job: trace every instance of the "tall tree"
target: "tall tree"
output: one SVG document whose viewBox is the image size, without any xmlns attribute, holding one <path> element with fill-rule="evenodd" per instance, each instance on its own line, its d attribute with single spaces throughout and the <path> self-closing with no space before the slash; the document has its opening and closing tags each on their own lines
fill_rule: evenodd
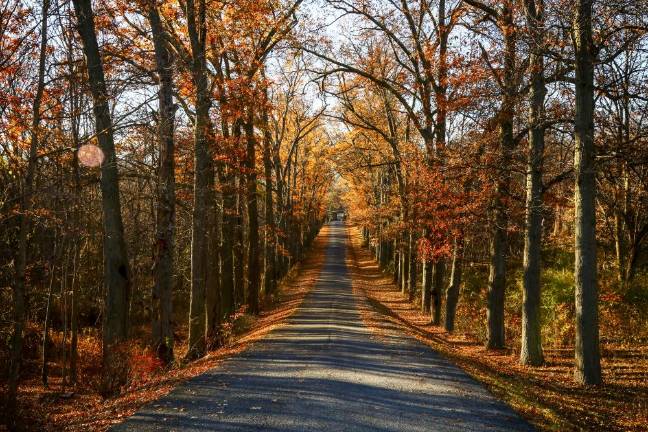
<svg viewBox="0 0 648 432">
<path fill-rule="evenodd" d="M 153 344 L 160 359 L 167 365 L 173 360 L 173 331 L 171 326 L 172 312 L 172 298 L 174 267 L 175 209 L 175 145 L 174 141 L 175 107 L 173 100 L 173 70 L 174 54 L 169 42 L 169 34 L 162 24 L 156 0 L 148 0 L 148 18 L 153 38 L 157 72 L 159 80 L 158 99 L 158 135 L 159 157 L 157 203 L 156 238 L 154 248 L 154 285 L 152 295 L 152 308 L 153 312 L 152 327 Z"/>
<path fill-rule="evenodd" d="M 575 381 L 584 384 L 601 384 L 601 372 L 599 342 L 598 317 L 597 259 L 596 230 L 596 169 L 594 139 L 594 64 L 596 56 L 592 36 L 592 22 L 593 0 L 578 0 L 575 6 L 573 25 L 573 38 L 575 51 L 576 81 L 576 106 L 574 130 L 575 134 L 575 146 L 574 169 L 576 178 L 574 195 L 575 211 L 575 227 L 574 231 L 575 249 L 575 294 L 576 316 Z"/>
<path fill-rule="evenodd" d="M 32 115 L 29 150 L 26 173 L 22 187 L 20 202 L 20 212 L 18 226 L 18 242 L 13 289 L 13 315 L 14 325 L 11 343 L 11 353 L 8 378 L 8 385 L 7 404 L 8 412 L 16 412 L 16 401 L 22 358 L 26 308 L 26 272 L 28 256 L 28 235 L 31 225 L 30 221 L 33 201 L 34 178 L 36 174 L 38 150 L 40 145 L 39 141 L 41 117 L 41 106 L 45 89 L 45 73 L 48 36 L 48 21 L 50 1 L 44 0 L 41 9 L 41 35 L 39 55 L 37 85 L 32 107 Z"/>
<path fill-rule="evenodd" d="M 246 153 L 247 182 L 246 186 L 248 219 L 248 250 L 247 277 L 248 281 L 247 292 L 247 302 L 249 310 L 252 314 L 258 314 L 260 310 L 259 298 L 260 278 L 259 249 L 259 233 L 258 210 L 257 187 L 256 156 L 256 140 L 254 128 L 254 110 L 252 106 L 249 106 L 247 120 L 245 125 L 246 139 L 247 144 Z"/>
<path fill-rule="evenodd" d="M 517 29 L 515 22 L 515 3 L 510 0 L 504 0 L 497 9 L 475 0 L 464 0 L 470 5 L 486 14 L 487 19 L 492 20 L 503 37 L 503 53 L 502 78 L 494 76 L 499 85 L 501 93 L 501 105 L 497 115 L 498 131 L 497 165 L 494 182 L 495 186 L 491 215 L 490 257 L 487 302 L 487 336 L 486 347 L 494 349 L 505 347 L 504 303 L 505 298 L 508 239 L 509 210 L 507 202 L 511 184 L 511 172 L 510 167 L 514 142 L 514 112 L 517 83 L 516 64 Z M 482 47 L 484 58 L 490 63 L 486 50 Z M 490 70 L 495 71 L 493 66 L 489 65 Z"/>
<path fill-rule="evenodd" d="M 185 4 L 185 13 L 191 49 L 191 74 L 194 87 L 195 110 L 194 129 L 194 179 L 191 254 L 191 287 L 189 321 L 189 348 L 185 358 L 192 360 L 204 356 L 206 352 L 206 313 L 205 304 L 207 289 L 207 274 L 209 241 L 208 230 L 211 191 L 210 186 L 210 176 L 213 176 L 213 167 L 208 142 L 210 127 L 209 111 L 211 102 L 207 77 L 206 54 L 207 27 L 206 22 L 206 0 L 188 0 Z"/>
<path fill-rule="evenodd" d="M 126 379 L 124 370 L 112 370 L 121 363 L 114 358 L 117 353 L 116 346 L 128 338 L 129 325 L 128 320 L 130 285 L 131 280 L 121 212 L 117 158 L 114 142 L 112 121 L 109 104 L 109 96 L 106 85 L 102 58 L 98 45 L 91 0 L 73 0 L 77 18 L 77 28 L 81 38 L 86 61 L 90 90 L 92 95 L 96 134 L 99 146 L 103 153 L 103 161 L 101 165 L 101 181 L 104 239 L 103 251 L 104 263 L 105 307 L 103 329 L 103 394 L 113 394 Z"/>
<path fill-rule="evenodd" d="M 262 117 L 263 133 L 263 152 L 264 174 L 265 187 L 264 192 L 265 228 L 265 233 L 264 274 L 264 289 L 266 295 L 271 295 L 275 292 L 277 283 L 276 258 L 276 246 L 275 242 L 276 230 L 273 193 L 273 185 L 271 147 L 271 139 L 272 141 L 268 112 L 270 108 L 269 104 L 267 86 L 264 90 L 264 104 Z"/>
<path fill-rule="evenodd" d="M 544 0 L 525 0 L 526 22 L 531 43 L 530 68 L 531 93 L 529 97 L 530 107 L 529 117 L 530 131 L 528 142 L 526 185 L 526 210 L 523 287 L 522 333 L 520 363 L 538 366 L 543 363 L 540 314 L 540 285 L 542 226 L 542 170 L 545 136 L 545 124 L 544 107 L 546 91 L 544 65 Z"/>
</svg>

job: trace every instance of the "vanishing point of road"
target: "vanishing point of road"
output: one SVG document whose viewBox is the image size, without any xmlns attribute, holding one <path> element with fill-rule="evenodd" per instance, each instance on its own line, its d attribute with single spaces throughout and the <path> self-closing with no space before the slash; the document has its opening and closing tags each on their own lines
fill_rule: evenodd
<svg viewBox="0 0 648 432">
<path fill-rule="evenodd" d="M 217 367 L 182 384 L 166 396 L 146 406 L 112 431 L 367 431 L 534 431 L 532 427 L 463 371 L 422 343 L 401 331 L 397 337 L 374 337 L 361 318 L 358 305 L 365 300 L 354 294 L 345 262 L 346 250 L 346 227 L 340 222 L 329 225 L 325 263 L 314 287 L 294 314 L 286 323 L 243 352 L 230 358 Z"/>
</svg>

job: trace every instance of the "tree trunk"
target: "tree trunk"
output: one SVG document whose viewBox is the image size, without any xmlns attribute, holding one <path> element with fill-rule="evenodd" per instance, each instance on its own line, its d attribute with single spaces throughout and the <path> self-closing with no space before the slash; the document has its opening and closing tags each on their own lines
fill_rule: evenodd
<svg viewBox="0 0 648 432">
<path fill-rule="evenodd" d="M 574 19 L 574 37 L 576 57 L 576 87 L 575 142 L 574 170 L 576 179 L 574 200 L 575 204 L 575 296 L 576 313 L 575 380 L 582 384 L 601 384 L 601 375 L 598 322 L 598 305 L 596 239 L 596 210 L 595 206 L 596 188 L 596 176 L 593 115 L 594 111 L 594 65 L 595 57 L 592 36 L 592 0 L 579 0 L 576 5 L 576 11 Z"/>
<path fill-rule="evenodd" d="M 275 146 L 272 154 L 273 162 L 277 176 L 276 184 L 277 190 L 277 207 L 278 231 L 275 237 L 277 262 L 277 278 L 278 280 L 284 276 L 286 272 L 285 239 L 285 219 L 286 215 L 285 210 L 285 199 L 284 178 L 277 147 Z M 281 231 L 281 236 L 278 232 Z"/>
<path fill-rule="evenodd" d="M 435 121 L 436 141 L 436 149 L 437 155 L 442 157 L 446 144 L 447 122 L 447 109 L 448 68 L 447 55 L 448 41 L 449 33 L 446 18 L 446 0 L 440 0 L 438 7 L 438 16 L 439 30 L 438 29 L 439 46 L 438 86 L 435 90 L 436 106 L 436 117 Z"/>
<path fill-rule="evenodd" d="M 451 332 L 454 331 L 457 304 L 458 302 L 461 282 L 463 265 L 463 261 L 462 257 L 463 251 L 463 240 L 455 238 L 454 243 L 450 276 L 449 284 L 446 294 L 446 310 L 444 327 L 447 332 Z"/>
<path fill-rule="evenodd" d="M 62 354 L 61 391 L 65 393 L 67 382 L 67 356 L 68 352 L 67 348 L 68 330 L 68 276 L 69 268 L 68 270 L 69 251 L 66 249 L 62 267 L 62 272 L 60 292 L 60 298 L 62 305 L 63 337 L 61 345 L 62 349 Z"/>
<path fill-rule="evenodd" d="M 172 313 L 172 301 L 174 266 L 173 256 L 174 252 L 175 222 L 175 148 L 174 141 L 175 107 L 173 100 L 173 51 L 168 44 L 169 37 L 161 22 L 156 2 L 151 0 L 149 4 L 148 16 L 153 38 L 157 73 L 159 78 L 158 101 L 159 112 L 158 117 L 158 141 L 159 155 L 156 234 L 154 249 L 154 284 L 152 294 L 152 344 L 160 360 L 166 365 L 173 361 L 173 333 L 171 325 Z"/>
<path fill-rule="evenodd" d="M 530 107 L 529 120 L 531 128 L 528 144 L 528 157 L 526 179 L 526 212 L 524 258 L 522 328 L 520 362 L 522 364 L 537 366 L 543 363 L 540 314 L 541 298 L 541 284 L 540 280 L 541 266 L 542 226 L 542 179 L 545 125 L 544 104 L 546 91 L 544 73 L 544 36 L 543 0 L 525 0 L 527 24 L 533 41 L 530 55 L 531 79 Z"/>
<path fill-rule="evenodd" d="M 126 380 L 126 371 L 116 367 L 123 362 L 115 360 L 117 346 L 128 338 L 128 311 L 130 291 L 130 273 L 122 220 L 117 163 L 113 134 L 113 127 L 109 105 L 109 98 L 105 82 L 103 64 L 97 41 L 91 0 L 73 0 L 78 20 L 77 26 L 83 45 L 90 87 L 93 99 L 93 108 L 98 142 L 104 157 L 101 167 L 101 181 L 104 240 L 104 264 L 105 306 L 103 328 L 103 373 L 102 394 L 107 395 L 114 394 Z"/>
<path fill-rule="evenodd" d="M 394 269 L 393 280 L 394 284 L 398 285 L 400 274 L 400 253 L 398 249 L 398 240 L 397 238 L 393 240 L 393 244 L 392 248 L 393 258 Z"/>
<path fill-rule="evenodd" d="M 271 155 L 271 137 L 269 127 L 267 108 L 264 108 L 263 117 L 264 136 L 263 147 L 264 176 L 265 184 L 265 221 L 266 225 L 265 230 L 265 295 L 272 295 L 276 290 L 277 283 L 276 264 L 276 256 L 275 239 L 276 233 L 273 196 L 272 162 Z M 266 101 L 267 99 L 267 88 L 266 90 Z"/>
<path fill-rule="evenodd" d="M 79 100 L 82 96 L 75 78 L 77 74 L 75 70 L 73 60 L 74 54 L 72 40 L 69 40 L 66 48 L 68 64 L 68 80 L 70 107 L 70 111 L 73 113 L 70 120 L 73 145 L 75 150 L 72 160 L 72 166 L 74 178 L 74 220 L 78 227 L 82 225 L 81 216 L 82 212 L 81 208 L 82 188 L 78 151 L 80 147 L 79 130 L 80 113 L 79 106 Z M 77 286 L 81 286 L 81 280 L 73 287 L 73 297 L 71 331 L 72 329 L 71 342 L 70 375 L 72 384 L 77 385 L 78 371 L 77 365 L 78 357 L 78 316 L 79 312 L 78 301 L 78 290 Z M 80 265 L 83 237 L 78 229 L 74 233 L 78 236 L 74 241 L 75 274 Z M 79 279 L 82 277 L 79 272 Z"/>
<path fill-rule="evenodd" d="M 499 116 L 499 171 L 497 179 L 493 204 L 493 215 L 491 223 L 490 261 L 487 306 L 487 348 L 492 349 L 504 348 L 505 344 L 504 309 L 506 278 L 507 250 L 508 246 L 507 230 L 509 219 L 507 203 L 510 185 L 510 172 L 511 156 L 513 144 L 514 96 L 515 91 L 516 41 L 515 25 L 513 21 L 513 12 L 510 4 L 503 6 L 500 27 L 504 37 L 505 48 L 504 57 L 504 85 L 502 89 L 502 104 Z"/>
<path fill-rule="evenodd" d="M 78 240 L 73 241 L 73 276 L 71 298 L 71 314 L 70 329 L 71 333 L 70 352 L 70 383 L 72 386 L 76 386 L 78 377 L 78 368 L 77 368 L 78 352 L 78 287 L 81 286 L 80 281 L 81 274 L 79 270 L 80 251 L 79 247 Z"/>
<path fill-rule="evenodd" d="M 441 325 L 441 318 L 442 300 L 445 272 L 445 263 L 443 260 L 439 260 L 434 263 L 433 275 L 432 298 L 432 305 L 431 309 L 432 317 L 432 324 L 436 326 Z"/>
<path fill-rule="evenodd" d="M 42 18 L 41 29 L 41 39 L 39 55 L 38 83 L 32 107 L 32 121 L 30 135 L 30 143 L 26 174 L 21 193 L 20 201 L 19 228 L 17 253 L 15 259 L 15 273 L 13 287 L 13 328 L 8 376 L 7 412 L 16 412 L 16 402 L 22 357 L 26 309 L 26 277 L 28 242 L 28 235 L 31 228 L 30 215 L 33 205 L 32 199 L 34 178 L 37 166 L 37 155 L 39 144 L 39 131 L 41 116 L 40 110 L 45 86 L 45 68 L 47 40 L 49 0 L 45 0 L 42 5 L 41 14 Z M 7 423 L 12 425 L 16 420 L 14 415 Z"/>
<path fill-rule="evenodd" d="M 234 255 L 236 212 L 236 200 L 234 178 L 232 171 L 232 167 L 227 167 L 227 172 L 223 177 L 222 182 L 224 185 L 222 193 L 223 195 L 223 224 L 221 242 L 221 294 L 222 314 L 224 319 L 228 319 L 234 310 Z"/>
<path fill-rule="evenodd" d="M 48 365 L 49 357 L 49 326 L 51 313 L 55 267 L 54 261 L 50 267 L 50 277 L 44 323 L 42 345 L 42 355 L 41 378 L 44 388 L 48 387 L 49 363 Z M 56 260 L 56 246 L 53 256 Z"/>
<path fill-rule="evenodd" d="M 422 287 L 421 310 L 424 313 L 429 313 L 431 308 L 431 303 L 432 275 L 432 262 L 428 261 L 424 261 L 422 268 Z"/>
<path fill-rule="evenodd" d="M 192 48 L 192 78 L 194 82 L 195 90 L 194 158 L 194 181 L 192 223 L 191 264 L 191 285 L 189 323 L 189 347 L 186 356 L 186 360 L 193 360 L 204 356 L 206 352 L 206 310 L 205 306 L 207 285 L 207 264 L 209 246 L 207 226 L 209 222 L 208 216 L 210 196 L 210 176 L 213 176 L 211 157 L 208 146 L 209 112 L 210 102 L 206 71 L 205 42 L 206 25 L 205 20 L 206 15 L 205 0 L 199 0 L 197 11 L 193 0 L 187 0 L 186 5 L 187 28 Z"/>
<path fill-rule="evenodd" d="M 221 222 L 221 216 L 216 205 L 215 186 L 214 182 L 215 178 L 213 174 L 210 177 L 210 196 L 208 208 L 208 248 L 206 278 L 206 338 L 208 349 L 214 349 L 222 345 L 221 331 L 222 313 L 220 309 L 221 297 L 219 259 L 220 250 Z"/>
<path fill-rule="evenodd" d="M 256 155 L 256 140 L 254 132 L 254 112 L 250 106 L 246 126 L 247 150 L 246 165 L 248 170 L 247 179 L 247 199 L 248 221 L 248 282 L 247 301 L 250 313 L 257 315 L 260 310 L 259 288 L 260 280 L 259 251 L 259 234 L 258 213 L 257 190 Z"/>
<path fill-rule="evenodd" d="M 234 262 L 234 304 L 236 309 L 244 303 L 245 285 L 244 277 L 245 273 L 245 256 L 244 219 L 243 214 L 245 210 L 244 200 L 245 194 L 243 189 L 244 185 L 244 181 L 242 174 L 238 174 L 236 178 L 237 185 L 236 188 L 236 214 L 235 233 Z"/>
<path fill-rule="evenodd" d="M 401 293 L 406 295 L 407 291 L 407 285 L 409 278 L 409 261 L 410 263 L 409 254 L 409 232 L 405 231 L 402 236 L 403 240 L 401 259 L 401 271 L 400 275 L 401 279 L 400 281 L 401 285 Z"/>
<path fill-rule="evenodd" d="M 409 235 L 409 261 L 408 265 L 409 269 L 408 276 L 408 296 L 410 301 L 413 301 L 415 296 L 417 284 L 416 285 L 417 270 L 417 266 L 416 233 L 412 230 Z"/>
</svg>

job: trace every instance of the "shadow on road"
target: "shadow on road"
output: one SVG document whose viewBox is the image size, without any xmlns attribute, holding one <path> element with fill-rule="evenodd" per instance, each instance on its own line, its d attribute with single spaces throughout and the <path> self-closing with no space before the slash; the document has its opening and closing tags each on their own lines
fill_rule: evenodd
<svg viewBox="0 0 648 432">
<path fill-rule="evenodd" d="M 246 351 L 224 362 L 222 366 L 186 382 L 165 397 L 147 406 L 113 430 L 117 431 L 136 430 L 302 431 L 312 430 L 323 431 L 525 431 L 533 429 L 461 370 L 410 336 L 375 338 L 362 322 L 345 263 L 346 245 L 346 227 L 340 223 L 334 223 L 330 230 L 325 264 L 314 288 L 288 322 Z"/>
</svg>

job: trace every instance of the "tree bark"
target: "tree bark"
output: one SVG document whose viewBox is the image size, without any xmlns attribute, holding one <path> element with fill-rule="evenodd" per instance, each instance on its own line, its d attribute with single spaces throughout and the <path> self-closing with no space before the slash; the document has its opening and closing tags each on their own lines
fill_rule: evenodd
<svg viewBox="0 0 648 432">
<path fill-rule="evenodd" d="M 416 285 L 417 271 L 417 253 L 416 244 L 417 242 L 416 237 L 417 237 L 416 233 L 412 230 L 409 235 L 409 258 L 408 269 L 409 267 L 407 284 L 408 286 L 408 296 L 410 301 L 413 301 L 415 296 L 417 284 Z"/>
<path fill-rule="evenodd" d="M 449 284 L 446 293 L 446 312 L 445 316 L 444 327 L 447 332 L 453 332 L 455 325 L 456 309 L 459 297 L 463 266 L 463 261 L 462 257 L 463 253 L 463 240 L 455 238 L 454 243 Z"/>
<path fill-rule="evenodd" d="M 78 287 L 81 286 L 80 282 L 81 274 L 79 270 L 80 251 L 79 246 L 79 240 L 73 240 L 73 277 L 71 299 L 71 310 L 70 329 L 71 333 L 70 352 L 70 383 L 72 386 L 76 386 L 78 377 L 78 369 L 77 365 L 78 355 L 78 314 L 79 310 L 78 299 Z"/>
<path fill-rule="evenodd" d="M 32 121 L 30 135 L 30 143 L 26 174 L 21 194 L 20 205 L 18 241 L 17 254 L 15 258 L 15 274 L 13 287 L 13 331 L 11 339 L 11 349 L 8 375 L 7 412 L 12 413 L 16 412 L 17 396 L 21 365 L 25 324 L 26 306 L 26 277 L 28 242 L 28 235 L 31 228 L 30 215 L 33 205 L 33 184 L 37 166 L 37 154 L 39 146 L 39 131 L 41 116 L 41 106 L 45 85 L 45 75 L 48 21 L 49 0 L 44 0 L 41 10 L 41 38 L 39 56 L 38 81 L 32 108 Z M 8 424 L 15 425 L 15 415 L 6 419 Z"/>
<path fill-rule="evenodd" d="M 228 319 L 234 310 L 234 255 L 236 212 L 236 200 L 234 178 L 232 171 L 232 167 L 227 167 L 227 172 L 223 177 L 223 224 L 221 242 L 221 286 L 222 314 L 224 319 Z"/>
<path fill-rule="evenodd" d="M 53 261 L 50 267 L 50 277 L 44 323 L 42 345 L 42 355 L 41 378 L 44 387 L 48 389 L 49 365 L 48 363 L 49 359 L 49 327 L 52 305 L 53 289 L 55 269 L 55 264 Z M 56 244 L 55 246 L 55 250 L 53 254 L 53 260 L 56 260 Z"/>
<path fill-rule="evenodd" d="M 77 26 L 83 45 L 93 105 L 97 138 L 104 157 L 101 167 L 101 181 L 104 241 L 104 266 L 105 306 L 103 328 L 103 373 L 102 394 L 107 395 L 114 394 L 126 380 L 125 370 L 118 370 L 119 361 L 115 361 L 116 346 L 128 338 L 128 313 L 131 278 L 122 221 L 117 162 L 113 134 L 113 125 L 109 105 L 109 99 L 104 76 L 103 62 L 98 46 L 91 0 L 73 0 L 78 21 Z"/>
<path fill-rule="evenodd" d="M 245 185 L 245 181 L 242 174 L 236 174 L 236 180 L 237 184 L 236 189 L 236 212 L 235 235 L 234 258 L 234 305 L 236 309 L 243 304 L 245 299 L 245 256 L 244 219 L 246 190 Z"/>
<path fill-rule="evenodd" d="M 426 260 L 423 264 L 422 275 L 422 288 L 421 311 L 424 313 L 429 313 L 431 309 L 431 303 L 432 275 L 432 262 Z"/>
<path fill-rule="evenodd" d="M 541 301 L 541 284 L 540 280 L 541 266 L 542 226 L 542 182 L 543 156 L 545 143 L 544 106 L 546 90 L 544 72 L 544 16 L 544 0 L 525 0 L 527 26 L 532 39 L 530 60 L 531 76 L 531 84 L 529 121 L 531 128 L 528 144 L 526 183 L 526 212 L 524 258 L 522 326 L 520 364 L 538 366 L 544 362 L 542 350 L 540 311 Z"/>
<path fill-rule="evenodd" d="M 596 175 L 594 137 L 594 66 L 595 56 L 592 35 L 592 0 L 578 0 L 573 24 L 576 59 L 576 87 L 575 142 L 575 154 L 574 167 L 576 180 L 574 197 L 575 205 L 575 294 L 576 316 L 575 379 L 578 383 L 595 385 L 602 383 L 601 375 L 598 322 L 598 303 L 596 241 Z"/>
<path fill-rule="evenodd" d="M 282 167 L 280 161 L 278 146 L 274 146 L 272 156 L 273 162 L 277 176 L 276 184 L 277 190 L 277 208 L 278 230 L 281 234 L 278 231 L 275 237 L 277 261 L 277 278 L 280 279 L 286 274 L 285 237 L 285 220 L 286 216 L 285 207 L 285 199 L 284 176 L 282 172 Z"/>
<path fill-rule="evenodd" d="M 158 139 L 159 155 L 156 234 L 154 249 L 154 284 L 152 294 L 152 344 L 160 360 L 166 365 L 172 362 L 174 357 L 173 348 L 174 342 L 171 324 L 172 314 L 172 301 L 174 266 L 173 256 L 174 252 L 175 224 L 175 146 L 174 142 L 175 108 L 173 101 L 173 52 L 169 44 L 169 35 L 162 25 L 156 1 L 150 0 L 148 14 L 154 45 L 157 73 L 159 78 L 158 101 Z"/>
<path fill-rule="evenodd" d="M 198 11 L 193 0 L 187 0 L 186 7 L 187 29 L 191 45 L 192 55 L 191 73 L 195 88 L 194 160 L 194 178 L 191 255 L 191 285 L 189 323 L 189 348 L 186 356 L 186 360 L 193 360 L 204 356 L 206 352 L 206 310 L 205 306 L 207 287 L 208 231 L 207 227 L 210 195 L 210 182 L 209 177 L 213 176 L 211 158 L 208 146 L 209 113 L 210 103 L 205 56 L 206 8 L 204 0 L 198 0 Z"/>
<path fill-rule="evenodd" d="M 401 270 L 400 275 L 401 291 L 402 295 L 407 293 L 407 284 L 409 280 L 409 261 L 410 263 L 409 254 L 410 249 L 409 244 L 409 231 L 405 231 L 402 235 L 403 242 L 402 247 L 401 261 L 400 268 Z"/>
<path fill-rule="evenodd" d="M 221 226 L 221 215 L 216 205 L 215 186 L 215 177 L 212 172 L 209 184 L 210 194 L 207 217 L 209 221 L 207 230 L 208 244 L 207 264 L 206 273 L 206 333 L 207 349 L 214 349 L 222 345 L 221 328 L 222 319 L 221 304 L 220 271 L 219 264 Z"/>
<path fill-rule="evenodd" d="M 276 246 L 274 241 L 276 234 L 275 218 L 274 213 L 272 168 L 271 149 L 271 137 L 269 127 L 267 108 L 264 108 L 263 117 L 264 136 L 263 143 L 264 178 L 265 182 L 265 221 L 266 225 L 265 230 L 265 252 L 264 256 L 265 262 L 265 275 L 264 279 L 265 283 L 265 295 L 272 295 L 276 290 L 277 283 L 276 264 Z M 268 98 L 266 89 L 265 100 Z"/>
<path fill-rule="evenodd" d="M 507 232 L 509 217 L 507 203 L 510 186 L 510 167 L 513 142 L 514 96 L 515 90 L 516 44 L 516 34 L 513 19 L 513 13 L 511 4 L 505 4 L 502 9 L 499 26 L 504 36 L 504 81 L 502 91 L 502 104 L 499 115 L 499 170 L 494 193 L 491 227 L 490 258 L 487 305 L 487 338 L 486 347 L 490 349 L 504 348 L 505 344 L 504 309 L 506 280 L 506 273 L 508 238 Z"/>
<path fill-rule="evenodd" d="M 445 263 L 442 259 L 434 263 L 433 275 L 432 298 L 432 305 L 431 309 L 432 319 L 432 324 L 437 326 L 441 324 L 442 297 L 443 293 L 445 272 Z"/>
<path fill-rule="evenodd" d="M 248 222 L 248 280 L 247 301 L 250 313 L 257 315 L 260 311 L 259 287 L 260 281 L 259 250 L 259 234 L 258 213 L 257 190 L 256 155 L 256 140 L 254 132 L 254 111 L 250 105 L 246 126 L 247 149 L 246 166 L 248 171 L 247 176 L 247 200 Z"/>
</svg>

